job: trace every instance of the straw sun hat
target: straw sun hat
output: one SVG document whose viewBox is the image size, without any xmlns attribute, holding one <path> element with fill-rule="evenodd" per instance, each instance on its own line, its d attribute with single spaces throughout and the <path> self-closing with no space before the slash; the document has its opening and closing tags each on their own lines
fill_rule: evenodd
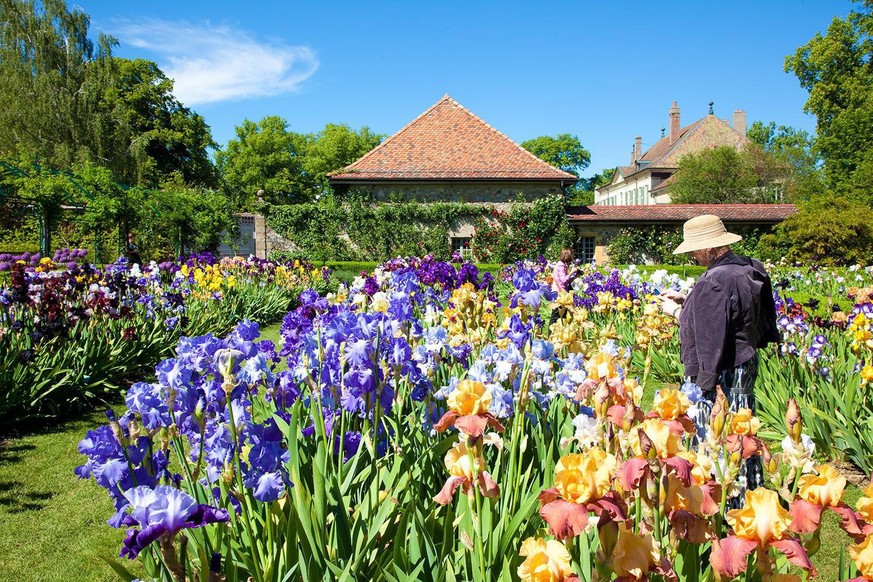
<svg viewBox="0 0 873 582">
<path fill-rule="evenodd" d="M 683 226 L 683 242 L 674 250 L 672 254 L 680 254 L 705 249 L 722 247 L 740 241 L 743 236 L 727 232 L 721 220 L 716 215 L 701 215 L 686 221 Z"/>
</svg>

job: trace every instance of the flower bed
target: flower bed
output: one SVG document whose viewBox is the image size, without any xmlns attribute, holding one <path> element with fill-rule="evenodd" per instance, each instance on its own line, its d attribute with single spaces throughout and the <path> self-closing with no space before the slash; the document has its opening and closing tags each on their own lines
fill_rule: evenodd
<svg viewBox="0 0 873 582">
<path fill-rule="evenodd" d="M 357 577 L 372 579 L 556 580 L 727 579 L 747 571 L 746 579 L 787 580 L 789 565 L 812 574 L 822 511 L 840 514 L 850 547 L 840 577 L 849 578 L 852 559 L 864 576 L 872 577 L 873 487 L 853 509 L 841 502 L 845 480 L 829 465 L 815 463 L 807 430 L 816 422 L 801 398 L 790 400 L 766 426 L 748 410 L 729 411 L 724 397 L 717 400 L 709 426 L 694 425 L 695 386 L 663 387 L 644 410 L 642 401 L 654 376 L 669 373 L 675 362 L 657 356 L 675 349 L 675 322 L 654 307 L 650 294 L 685 282 L 666 273 L 646 282 L 633 273 L 590 274 L 576 281 L 576 293 L 555 296 L 545 280 L 547 273 L 518 264 L 505 282 L 492 284 L 473 271 L 408 260 L 392 262 L 325 297 L 308 290 L 282 324 L 283 346 L 258 341 L 258 325 L 243 323 L 223 340 L 210 335 L 180 341 L 174 357 L 158 366 L 156 383 L 136 383 L 127 394 L 128 412 L 89 434 L 79 445 L 88 461 L 76 472 L 107 488 L 116 509 L 110 524 L 128 529 L 122 556 L 142 558 L 150 575 L 160 579 L 282 580 Z M 743 493 L 737 477 L 743 459 L 759 456 L 766 472 L 766 486 Z M 565 306 L 568 315 L 546 330 L 538 311 L 549 302 Z M 855 315 L 851 339 L 864 363 L 868 327 Z M 780 451 L 760 439 L 765 429 L 784 434 Z M 863 378 L 864 368 L 838 371 Z M 805 397 L 809 385 L 790 388 Z M 282 356 L 288 369 L 277 371 Z"/>
<path fill-rule="evenodd" d="M 167 356 L 182 335 L 225 334 L 240 320 L 274 321 L 288 311 L 300 291 L 314 285 L 326 288 L 327 276 L 304 265 L 281 265 L 270 261 L 233 259 L 218 261 L 206 254 L 181 261 L 146 266 L 128 265 L 123 259 L 102 269 L 79 262 L 85 253 L 64 254 L 62 264 L 47 258 L 8 261 L 8 284 L 0 289 L 0 422 L 17 422 L 29 419 L 59 416 L 90 402 L 112 398 L 126 381 L 148 374 L 161 359 Z"/>
</svg>

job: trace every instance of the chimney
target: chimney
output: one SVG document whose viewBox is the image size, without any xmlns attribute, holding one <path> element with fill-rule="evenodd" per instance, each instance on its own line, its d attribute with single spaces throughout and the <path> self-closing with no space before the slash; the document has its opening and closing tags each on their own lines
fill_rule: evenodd
<svg viewBox="0 0 873 582">
<path fill-rule="evenodd" d="M 634 163 L 640 160 L 642 156 L 641 150 L 642 144 L 642 140 L 641 136 L 635 136 L 634 153 Z"/>
<path fill-rule="evenodd" d="M 746 111 L 737 109 L 733 115 L 733 128 L 744 137 L 746 137 L 747 130 L 746 121 Z"/>
<path fill-rule="evenodd" d="M 675 100 L 669 111 L 670 123 L 670 133 L 669 140 L 670 146 L 678 140 L 680 131 L 680 110 Z"/>
</svg>

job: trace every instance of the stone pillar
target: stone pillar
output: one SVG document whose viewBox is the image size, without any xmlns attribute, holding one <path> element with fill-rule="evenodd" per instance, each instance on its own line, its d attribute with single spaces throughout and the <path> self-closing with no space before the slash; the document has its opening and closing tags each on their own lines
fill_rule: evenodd
<svg viewBox="0 0 873 582">
<path fill-rule="evenodd" d="M 268 253 L 267 245 L 266 226 L 265 218 L 262 214 L 256 213 L 254 215 L 254 228 L 255 250 L 255 256 L 259 258 L 266 258 Z"/>
</svg>

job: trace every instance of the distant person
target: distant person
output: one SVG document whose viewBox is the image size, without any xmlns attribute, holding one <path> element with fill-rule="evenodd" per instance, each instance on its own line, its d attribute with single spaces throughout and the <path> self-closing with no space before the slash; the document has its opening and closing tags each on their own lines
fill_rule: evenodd
<svg viewBox="0 0 873 582">
<path fill-rule="evenodd" d="M 135 242 L 135 236 L 133 232 L 128 232 L 127 245 L 127 258 L 130 264 L 137 264 L 142 265 L 142 260 Z"/>
<path fill-rule="evenodd" d="M 740 235 L 727 232 L 721 220 L 716 215 L 703 215 L 688 220 L 683 227 L 683 242 L 675 249 L 674 254 L 690 253 L 694 260 L 706 269 L 687 296 L 669 291 L 662 295 L 664 311 L 678 316 L 679 322 L 681 357 L 687 381 L 697 383 L 703 394 L 697 421 L 700 426 L 708 426 L 717 387 L 721 387 L 733 412 L 742 407 L 756 411 L 754 386 L 758 372 L 757 349 L 780 340 L 776 323 L 776 313 L 770 277 L 760 261 L 732 253 L 728 246 L 743 239 Z M 740 473 L 741 485 L 750 490 L 764 484 L 760 457 L 754 456 L 744 463 Z"/>
<path fill-rule="evenodd" d="M 574 260 L 572 248 L 566 247 L 562 249 L 559 257 L 559 261 L 554 264 L 552 274 L 552 289 L 557 293 L 564 291 L 569 291 L 571 283 L 578 275 L 578 271 L 570 272 L 570 266 Z M 565 307 L 556 307 L 552 312 L 550 318 L 550 326 L 566 313 Z"/>
</svg>

